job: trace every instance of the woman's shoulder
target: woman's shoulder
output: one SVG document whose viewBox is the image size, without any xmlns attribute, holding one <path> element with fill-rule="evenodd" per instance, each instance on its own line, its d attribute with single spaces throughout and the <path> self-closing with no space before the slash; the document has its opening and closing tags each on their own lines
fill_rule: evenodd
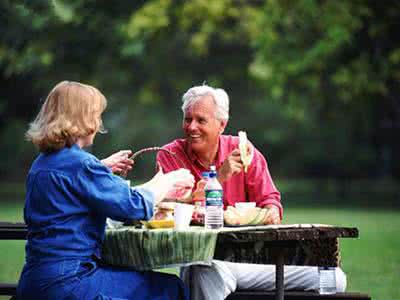
<svg viewBox="0 0 400 300">
<path fill-rule="evenodd" d="M 62 165 L 73 167 L 77 167 L 89 161 L 90 162 L 96 162 L 96 164 L 98 160 L 95 156 L 81 148 L 75 145 L 72 146 L 68 148 L 65 148 L 61 151 L 59 155 L 55 157 L 56 162 L 57 161 Z"/>
<path fill-rule="evenodd" d="M 100 163 L 96 157 L 84 150 L 75 145 L 69 147 L 65 147 L 58 151 L 47 153 L 41 153 L 34 162 L 31 168 L 31 172 L 42 170 L 65 173 L 73 172 L 78 169 L 82 167 L 85 163 L 89 163 L 94 164 Z"/>
</svg>

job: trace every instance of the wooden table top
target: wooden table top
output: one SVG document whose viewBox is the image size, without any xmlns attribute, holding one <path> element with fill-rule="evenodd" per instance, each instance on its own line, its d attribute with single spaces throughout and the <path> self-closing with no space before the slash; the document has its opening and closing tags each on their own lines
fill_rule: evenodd
<svg viewBox="0 0 400 300">
<path fill-rule="evenodd" d="M 278 241 L 292 241 L 315 240 L 327 238 L 357 238 L 359 235 L 359 230 L 355 227 L 348 227 L 320 224 L 284 224 L 282 225 L 273 225 L 261 226 L 243 227 L 238 230 L 240 228 L 233 228 L 225 227 L 223 231 L 219 233 L 218 238 L 219 242 L 246 242 L 263 241 L 267 242 Z"/>
</svg>

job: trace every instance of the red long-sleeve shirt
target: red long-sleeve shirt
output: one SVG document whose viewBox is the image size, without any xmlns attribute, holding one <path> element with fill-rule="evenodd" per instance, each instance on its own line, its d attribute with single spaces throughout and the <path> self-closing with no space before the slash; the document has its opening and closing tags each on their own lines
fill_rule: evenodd
<svg viewBox="0 0 400 300">
<path fill-rule="evenodd" d="M 253 159 L 248 169 L 247 173 L 243 172 L 234 175 L 223 183 L 224 203 L 225 207 L 229 205 L 234 206 L 236 202 L 243 202 L 247 201 L 256 202 L 258 207 L 263 207 L 267 205 L 274 205 L 279 208 L 281 218 L 282 218 L 283 210 L 280 200 L 280 194 L 274 184 L 268 169 L 266 160 L 262 154 L 254 147 L 254 154 Z M 163 148 L 175 153 L 175 157 L 164 151 L 158 151 L 157 160 L 165 173 L 181 168 L 188 168 L 194 176 L 197 183 L 201 178 L 201 172 L 209 171 L 201 163 L 194 152 L 188 146 L 185 139 L 177 139 L 166 145 Z M 234 149 L 238 148 L 239 142 L 238 137 L 225 135 L 221 135 L 219 139 L 219 144 L 215 164 L 217 170 L 221 167 L 224 161 Z"/>
</svg>

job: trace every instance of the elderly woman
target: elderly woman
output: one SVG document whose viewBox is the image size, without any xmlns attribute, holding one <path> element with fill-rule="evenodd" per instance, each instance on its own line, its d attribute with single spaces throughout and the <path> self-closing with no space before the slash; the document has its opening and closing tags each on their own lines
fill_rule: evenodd
<svg viewBox="0 0 400 300">
<path fill-rule="evenodd" d="M 126 172 L 132 167 L 125 152 L 119 152 L 102 161 L 81 149 L 92 144 L 97 132 L 103 132 L 101 116 L 106 106 L 106 99 L 96 88 L 81 83 L 64 81 L 58 84 L 49 94 L 39 113 L 25 136 L 37 146 L 41 153 L 31 166 L 26 183 L 26 201 L 24 211 L 24 218 L 28 228 L 28 235 L 26 249 L 26 262 L 22 272 L 17 291 L 18 299 L 181 299 L 187 299 L 187 293 L 181 281 L 176 276 L 154 272 L 137 272 L 133 270 L 115 268 L 99 264 L 101 244 L 105 234 L 106 217 L 121 221 L 136 219 L 146 220 L 152 217 L 154 205 L 174 189 L 175 183 L 185 182 L 189 186 L 193 186 L 193 178 L 189 171 L 181 169 L 165 175 L 160 173 L 147 183 L 132 189 L 119 177 L 111 172 Z"/>
</svg>

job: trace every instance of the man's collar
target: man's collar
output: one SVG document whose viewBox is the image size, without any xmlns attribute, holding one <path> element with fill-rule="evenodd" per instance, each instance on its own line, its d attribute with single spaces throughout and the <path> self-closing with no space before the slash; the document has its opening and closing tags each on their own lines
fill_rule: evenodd
<svg viewBox="0 0 400 300">
<path fill-rule="evenodd" d="M 186 138 L 184 141 L 184 147 L 187 154 L 189 158 L 193 163 L 196 162 L 197 162 L 198 165 L 205 167 L 201 162 L 197 155 L 196 154 L 189 145 L 190 144 L 186 141 L 188 140 Z M 217 168 L 218 168 L 222 165 L 223 161 L 223 157 L 221 155 L 221 150 L 223 147 L 223 140 L 222 136 L 219 136 L 219 139 L 217 152 L 215 162 Z"/>
</svg>

